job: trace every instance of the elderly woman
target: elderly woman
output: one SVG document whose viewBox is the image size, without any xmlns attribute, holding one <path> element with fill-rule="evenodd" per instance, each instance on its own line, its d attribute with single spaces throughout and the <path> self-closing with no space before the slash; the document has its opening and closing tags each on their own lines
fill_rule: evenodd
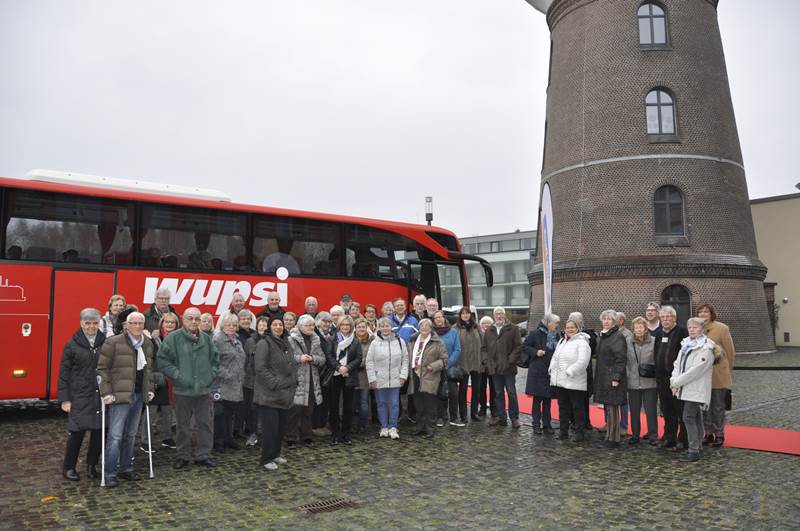
<svg viewBox="0 0 800 531">
<path fill-rule="evenodd" d="M 399 406 L 400 388 L 405 384 L 409 370 L 409 358 L 405 342 L 392 331 L 392 323 L 390 319 L 383 317 L 377 321 L 378 334 L 371 344 L 367 353 L 366 366 L 367 377 L 371 389 L 375 390 L 379 422 L 381 423 L 380 437 L 389 437 L 393 439 L 399 439 L 397 424 L 399 413 Z"/>
<path fill-rule="evenodd" d="M 203 313 L 200 317 L 200 322 L 199 329 L 203 332 L 212 336 L 215 330 L 214 319 L 213 315 L 210 313 Z"/>
<path fill-rule="evenodd" d="M 212 396 L 214 400 L 214 447 L 217 452 L 224 452 L 226 448 L 236 450 L 240 449 L 239 445 L 233 441 L 233 425 L 236 412 L 243 399 L 243 384 L 245 369 L 246 356 L 242 345 L 237 334 L 239 323 L 238 317 L 231 313 L 225 313 L 220 317 L 221 331 L 216 332 L 213 337 L 213 344 L 219 355 L 219 367 L 217 375 L 212 386 Z"/>
<path fill-rule="evenodd" d="M 312 416 L 312 428 L 314 435 L 323 437 L 332 435 L 332 431 L 328 429 L 330 408 L 330 397 L 331 389 L 330 385 L 333 372 L 328 365 L 327 362 L 319 369 L 319 373 L 322 401 L 319 405 L 315 407 Z M 320 346 L 327 361 L 328 356 L 333 355 L 335 347 L 336 322 L 333 316 L 329 312 L 321 311 L 315 316 L 315 332 L 320 340 Z"/>
<path fill-rule="evenodd" d="M 254 331 L 256 320 L 255 316 L 249 309 L 243 309 L 237 314 L 238 320 L 238 324 L 237 335 L 242 345 L 246 344 L 247 340 L 251 337 Z"/>
<path fill-rule="evenodd" d="M 594 376 L 594 401 L 604 405 L 607 427 L 606 437 L 604 441 L 599 441 L 597 445 L 602 447 L 611 448 L 617 448 L 621 440 L 620 427 L 620 405 L 627 402 L 626 372 L 627 362 L 627 343 L 618 326 L 618 316 L 616 311 L 610 309 L 602 312 L 600 318 L 603 329 L 598 339 L 597 350 L 597 361 Z"/>
<path fill-rule="evenodd" d="M 573 429 L 573 442 L 583 441 L 586 424 L 584 404 L 587 391 L 587 378 L 586 367 L 590 363 L 591 351 L 589 344 L 589 336 L 582 331 L 583 324 L 581 320 L 571 315 L 564 327 L 565 337 L 558 342 L 549 365 L 550 384 L 555 390 L 558 401 L 560 426 L 559 439 L 568 439 L 570 424 Z"/>
<path fill-rule="evenodd" d="M 99 311 L 93 308 L 86 308 L 79 313 L 80 327 L 64 347 L 59 371 L 58 398 L 62 410 L 68 414 L 67 427 L 68 435 L 63 466 L 63 477 L 70 481 L 79 481 L 80 477 L 76 471 L 76 467 L 83 439 L 86 431 L 90 431 L 90 440 L 86 458 L 87 466 L 87 476 L 92 479 L 100 477 L 96 468 L 100 458 L 101 446 L 101 419 L 99 414 L 101 407 L 96 372 L 99 350 L 105 339 L 104 334 L 98 330 L 101 318 Z"/>
<path fill-rule="evenodd" d="M 711 399 L 708 411 L 703 417 L 705 433 L 703 444 L 706 445 L 710 444 L 716 447 L 724 446 L 724 429 L 726 422 L 726 417 L 725 413 L 732 387 L 732 372 L 734 364 L 735 350 L 733 340 L 728 326 L 717 320 L 717 315 L 714 307 L 710 304 L 701 304 L 697 310 L 697 317 L 704 321 L 704 333 L 706 337 L 714 342 L 721 350 L 722 355 L 718 362 L 713 366 Z"/>
<path fill-rule="evenodd" d="M 247 340 L 244 344 L 244 350 L 246 355 L 245 372 L 243 383 L 243 412 L 241 418 L 241 424 L 237 427 L 240 431 L 248 436 L 245 446 L 254 446 L 258 443 L 257 432 L 257 418 L 256 409 L 254 406 L 254 386 L 255 374 L 254 357 L 256 348 L 259 342 L 267 337 L 269 330 L 269 316 L 262 316 L 257 318 L 254 332 Z M 281 322 L 281 328 L 283 329 L 283 322 Z"/>
<path fill-rule="evenodd" d="M 712 379 L 712 369 L 715 359 L 715 343 L 703 334 L 705 322 L 700 318 L 695 317 L 687 320 L 688 337 L 681 342 L 681 349 L 675 362 L 670 381 L 671 392 L 683 403 L 683 418 L 688 440 L 688 451 L 680 457 L 682 461 L 693 462 L 700 459 L 702 451 L 703 411 L 707 409 L 711 399 Z"/>
<path fill-rule="evenodd" d="M 392 301 L 387 301 L 383 303 L 381 310 L 381 316 L 387 318 L 391 318 L 394 314 L 394 307 Z"/>
<path fill-rule="evenodd" d="M 480 324 L 481 334 L 485 334 L 489 327 L 493 325 L 494 321 L 492 317 L 487 315 L 480 319 L 479 324 Z"/>
<path fill-rule="evenodd" d="M 465 306 L 459 310 L 458 317 L 454 327 L 458 335 L 461 348 L 461 355 L 456 365 L 466 371 L 471 382 L 473 394 L 470 406 L 472 420 L 478 420 L 480 397 L 483 396 L 485 401 L 486 391 L 486 381 L 484 377 L 485 361 L 482 356 L 481 346 L 482 342 L 479 328 L 469 307 Z M 463 415 L 461 421 L 465 423 L 466 410 L 465 406 L 466 398 L 466 380 L 461 387 L 463 397 L 459 394 L 458 398 L 459 406 L 464 403 Z"/>
<path fill-rule="evenodd" d="M 494 396 L 495 395 L 494 386 L 494 381 L 488 373 L 488 369 L 486 365 L 486 360 L 484 359 L 484 366 L 481 378 L 481 382 L 479 388 L 480 395 L 479 400 L 479 409 L 478 416 L 485 416 L 487 407 L 486 389 L 489 388 L 488 408 L 491 410 L 493 418 L 495 416 Z M 487 315 L 479 320 L 479 326 L 481 337 L 485 334 L 488 329 L 495 323 L 491 316 Z"/>
<path fill-rule="evenodd" d="M 647 423 L 647 436 L 650 445 L 658 445 L 657 405 L 657 393 L 655 376 L 654 337 L 649 330 L 647 321 L 642 317 L 636 317 L 632 322 L 632 336 L 627 338 L 627 387 L 630 416 L 631 437 L 627 443 L 634 445 L 640 442 L 641 423 L 640 410 L 644 407 Z"/>
<path fill-rule="evenodd" d="M 154 418 L 156 412 L 160 410 L 161 424 L 162 447 L 171 448 L 177 448 L 172 433 L 173 408 L 169 399 L 171 384 L 162 372 L 158 370 L 157 363 L 155 355 L 166 337 L 180 327 L 180 318 L 174 313 L 168 312 L 163 314 L 158 324 L 158 328 L 150 335 L 154 345 L 154 366 L 152 372 L 154 387 L 154 399 L 147 405 L 150 409 L 150 417 Z M 146 424 L 147 420 L 146 414 L 141 416 L 140 424 L 141 450 L 146 452 L 153 446 L 148 445 Z"/>
<path fill-rule="evenodd" d="M 116 334 L 114 333 L 115 328 L 119 329 L 120 324 L 119 315 L 127 306 L 125 296 L 118 294 L 114 294 L 109 299 L 107 312 L 102 318 L 100 324 L 99 331 L 103 333 L 105 337 L 109 337 Z"/>
<path fill-rule="evenodd" d="M 357 319 L 362 317 L 361 312 L 361 307 L 360 303 L 356 301 L 352 301 L 348 310 L 348 314 L 354 321 Z"/>
<path fill-rule="evenodd" d="M 437 396 L 438 389 L 441 382 L 441 373 L 447 369 L 448 352 L 443 340 L 437 333 L 432 333 L 434 326 L 430 319 L 424 319 L 418 324 L 419 332 L 412 336 L 408 344 L 410 368 L 410 381 L 408 391 L 414 394 L 414 400 L 417 410 L 418 429 L 415 434 L 424 438 L 430 438 L 434 436 L 433 425 L 436 417 L 439 400 Z"/>
<path fill-rule="evenodd" d="M 366 319 L 370 331 L 374 334 L 377 329 L 377 307 L 372 304 L 366 304 L 364 308 L 364 319 Z"/>
<path fill-rule="evenodd" d="M 286 444 L 290 447 L 294 447 L 300 441 L 309 446 L 313 444 L 312 434 L 312 415 L 316 405 L 322 404 L 322 393 L 320 379 L 319 368 L 325 365 L 326 358 L 321 346 L 320 338 L 315 331 L 315 319 L 309 315 L 305 314 L 298 319 L 297 327 L 291 331 L 288 342 L 297 365 L 297 387 L 294 395 L 293 404 L 289 411 L 287 422 Z"/>
<path fill-rule="evenodd" d="M 332 433 L 331 440 L 332 445 L 340 443 L 351 444 L 350 434 L 353 415 L 353 406 L 354 390 L 358 385 L 358 371 L 361 367 L 362 355 L 361 343 L 354 334 L 354 321 L 348 314 L 339 321 L 338 331 L 334 337 L 335 346 L 331 354 L 327 356 L 327 363 L 329 368 L 333 373 L 330 386 L 330 424 Z"/>
<path fill-rule="evenodd" d="M 283 314 L 283 320 L 285 331 L 287 335 L 295 328 L 297 320 L 297 316 L 294 312 L 288 311 Z"/>
<path fill-rule="evenodd" d="M 370 346 L 376 335 L 370 329 L 368 321 L 364 318 L 360 318 L 354 321 L 355 329 L 355 338 L 360 344 L 362 355 L 361 360 L 361 364 L 357 371 L 358 387 L 356 390 L 359 398 L 358 421 L 357 429 L 359 433 L 365 433 L 370 409 L 370 399 L 371 391 L 366 371 L 366 357 Z M 374 404 L 374 397 L 372 401 Z"/>
<path fill-rule="evenodd" d="M 254 403 L 258 406 L 262 432 L 261 439 L 262 449 L 260 463 L 266 470 L 275 470 L 280 465 L 286 463 L 286 459 L 280 456 L 281 450 L 281 442 L 286 433 L 288 421 L 288 413 L 294 402 L 298 382 L 297 363 L 291 348 L 288 343 L 283 320 L 271 316 L 265 324 L 268 330 L 263 339 L 258 341 L 255 350 L 253 362 L 254 370 Z"/>
<path fill-rule="evenodd" d="M 554 394 L 550 385 L 549 369 L 553 354 L 560 339 L 558 331 L 560 323 L 559 316 L 552 314 L 546 314 L 535 330 L 527 335 L 522 346 L 523 353 L 529 360 L 525 393 L 533 397 L 532 414 L 533 434 L 553 433 L 551 425 L 551 399 Z"/>
<path fill-rule="evenodd" d="M 338 328 L 339 321 L 343 318 L 346 312 L 343 307 L 339 305 L 335 305 L 330 308 L 329 312 L 333 321 L 333 327 Z"/>
</svg>

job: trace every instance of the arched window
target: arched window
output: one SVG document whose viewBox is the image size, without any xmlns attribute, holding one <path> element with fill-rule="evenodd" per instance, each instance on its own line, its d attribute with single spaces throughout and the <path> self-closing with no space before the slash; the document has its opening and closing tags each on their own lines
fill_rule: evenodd
<svg viewBox="0 0 800 531">
<path fill-rule="evenodd" d="M 681 236 L 685 235 L 684 219 L 684 204 L 682 195 L 679 189 L 674 186 L 663 186 L 657 190 L 654 197 L 655 221 L 655 235 Z"/>
<path fill-rule="evenodd" d="M 638 16 L 640 40 L 640 45 L 667 45 L 667 40 L 666 15 L 664 9 L 655 3 L 643 3 L 638 10 Z"/>
<path fill-rule="evenodd" d="M 674 284 L 665 288 L 661 294 L 661 306 L 668 305 L 674 307 L 677 313 L 677 324 L 685 328 L 687 320 L 691 317 L 691 299 L 689 291 L 685 286 L 678 284 Z"/>
<path fill-rule="evenodd" d="M 675 106 L 673 97 L 664 88 L 657 88 L 652 90 L 647 94 L 645 102 L 646 108 L 647 131 L 649 135 L 676 135 L 675 121 Z"/>
</svg>

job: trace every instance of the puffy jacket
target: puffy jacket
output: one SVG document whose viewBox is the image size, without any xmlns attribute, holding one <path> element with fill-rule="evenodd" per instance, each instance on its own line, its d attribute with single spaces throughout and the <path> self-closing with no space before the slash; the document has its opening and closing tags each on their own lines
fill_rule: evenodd
<svg viewBox="0 0 800 531">
<path fill-rule="evenodd" d="M 296 327 L 290 334 L 288 342 L 297 364 L 297 386 L 294 397 L 294 405 L 307 406 L 311 386 L 313 382 L 315 404 L 322 404 L 322 392 L 320 382 L 319 368 L 325 365 L 326 358 L 321 346 L 320 337 L 315 333 L 305 336 Z M 301 363 L 300 358 L 304 353 L 312 356 L 313 360 L 308 363 Z M 307 349 L 304 337 L 310 338 L 311 348 Z"/>
<path fill-rule="evenodd" d="M 598 339 L 597 356 L 594 378 L 594 402 L 611 405 L 619 405 L 627 403 L 626 369 L 627 365 L 627 344 L 624 336 L 617 326 L 601 333 Z M 611 382 L 617 382 L 617 387 L 613 386 Z"/>
<path fill-rule="evenodd" d="M 390 319 L 392 323 L 392 329 L 394 333 L 400 337 L 403 341 L 407 343 L 412 335 L 417 334 L 419 322 L 412 314 L 406 314 L 403 320 L 399 321 L 395 315 L 392 315 Z"/>
<path fill-rule="evenodd" d="M 486 356 L 489 375 L 515 375 L 517 372 L 517 366 L 521 353 L 521 334 L 519 328 L 510 322 L 502 326 L 498 334 L 497 326 L 491 325 L 483 337 L 482 349 Z"/>
<path fill-rule="evenodd" d="M 550 382 L 551 386 L 583 391 L 587 391 L 587 374 L 586 369 L 591 357 L 591 349 L 589 343 L 589 335 L 584 332 L 580 332 L 568 339 L 566 337 L 560 340 L 556 347 L 549 366 Z"/>
<path fill-rule="evenodd" d="M 387 339 L 377 335 L 370 346 L 367 356 L 366 365 L 367 377 L 370 385 L 376 384 L 378 388 L 398 388 L 402 386 L 400 379 L 408 380 L 409 361 L 406 343 L 398 336 L 394 334 Z"/>
<path fill-rule="evenodd" d="M 243 398 L 243 383 L 245 372 L 246 355 L 237 334 L 230 338 L 222 332 L 215 332 L 213 342 L 219 357 L 219 364 L 214 383 L 220 386 L 221 399 L 232 402 L 241 402 Z"/>
<path fill-rule="evenodd" d="M 429 335 L 429 339 L 425 345 L 423 350 L 418 372 L 420 384 L 419 390 L 415 388 L 413 378 L 409 379 L 408 394 L 419 392 L 433 394 L 437 393 L 441 380 L 441 371 L 448 367 L 448 352 L 441 337 L 434 331 Z M 413 368 L 415 352 L 414 350 L 420 334 L 416 334 L 410 338 L 408 345 L 409 374 L 415 369 Z M 426 368 L 429 364 L 431 369 Z"/>
<path fill-rule="evenodd" d="M 196 397 L 208 394 L 219 369 L 219 355 L 209 334 L 201 333 L 197 336 L 189 332 L 183 327 L 164 338 L 157 357 L 160 370 L 173 380 L 173 391 L 175 395 L 191 397 Z"/>
<path fill-rule="evenodd" d="M 298 383 L 297 372 L 297 364 L 290 346 L 285 338 L 277 338 L 268 333 L 265 339 L 258 341 L 254 355 L 254 404 L 281 409 L 289 409 L 293 404 Z"/>
<path fill-rule="evenodd" d="M 653 335 L 646 333 L 644 344 L 638 344 L 633 336 L 626 339 L 627 349 L 627 390 L 656 389 L 656 382 L 655 377 L 649 378 L 639 376 L 639 364 L 655 364 L 654 350 L 655 340 Z"/>
<path fill-rule="evenodd" d="M 101 425 L 100 411 L 101 407 L 96 372 L 99 355 L 99 350 L 106 338 L 99 330 L 92 347 L 81 328 L 73 336 L 71 340 L 65 345 L 60 364 L 58 388 L 58 402 L 71 402 L 71 407 L 68 417 L 67 427 L 68 431 L 78 431 L 96 429 L 100 429 Z"/>
<path fill-rule="evenodd" d="M 123 333 L 107 338 L 101 346 L 97 366 L 97 374 L 101 379 L 99 386 L 101 396 L 112 394 L 114 398 L 114 403 L 131 403 L 135 387 L 137 372 L 137 354 L 127 333 Z M 143 372 L 142 386 L 141 391 L 144 402 L 148 402 L 148 393 L 153 392 L 152 370 L 154 345 L 151 339 L 143 335 L 142 348 L 145 356 L 146 362 Z"/>
<path fill-rule="evenodd" d="M 461 356 L 462 352 L 460 340 L 458 333 L 455 328 L 451 328 L 444 334 L 440 334 L 434 329 L 432 333 L 438 336 L 442 341 L 446 349 L 448 356 L 447 363 L 447 367 L 456 366 Z"/>
<path fill-rule="evenodd" d="M 712 369 L 714 362 L 716 344 L 705 336 L 700 336 L 696 345 L 692 348 L 685 351 L 683 347 L 692 340 L 688 337 L 681 342 L 681 349 L 675 362 L 670 381 L 670 386 L 678 388 L 677 398 L 684 401 L 700 403 L 707 407 L 710 402 L 712 385 Z"/>
<path fill-rule="evenodd" d="M 486 361 L 482 354 L 482 339 L 479 327 L 477 324 L 468 329 L 453 325 L 458 334 L 461 347 L 461 354 L 458 361 L 458 366 L 469 372 L 483 372 L 485 369 Z"/>
</svg>

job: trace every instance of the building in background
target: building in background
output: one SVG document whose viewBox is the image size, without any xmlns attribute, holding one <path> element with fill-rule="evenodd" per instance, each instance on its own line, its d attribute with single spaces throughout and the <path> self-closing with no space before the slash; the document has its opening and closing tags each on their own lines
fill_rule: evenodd
<svg viewBox="0 0 800 531">
<path fill-rule="evenodd" d="M 800 275 L 797 270 L 800 266 L 800 239 L 797 233 L 800 228 L 800 193 L 751 200 L 751 209 L 759 255 L 768 269 L 765 285 L 768 306 L 775 330 L 775 338 L 777 346 L 800 346 Z"/>
<path fill-rule="evenodd" d="M 480 264 L 468 262 L 466 266 L 470 293 L 470 303 L 477 308 L 479 317 L 491 314 L 494 307 L 503 306 L 514 323 L 528 320 L 530 300 L 530 285 L 527 277 L 531 267 L 531 257 L 536 245 L 536 231 L 517 231 L 508 233 L 460 238 L 463 252 L 480 256 L 491 263 L 495 285 L 490 288 L 486 287 L 483 269 Z"/>
</svg>

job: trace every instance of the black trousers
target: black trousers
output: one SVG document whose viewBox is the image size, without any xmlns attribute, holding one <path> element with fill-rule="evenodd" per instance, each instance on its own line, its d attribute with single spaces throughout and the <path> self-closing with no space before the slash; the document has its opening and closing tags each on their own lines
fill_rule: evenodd
<svg viewBox="0 0 800 531">
<path fill-rule="evenodd" d="M 540 420 L 542 428 L 551 428 L 551 397 L 542 397 L 534 396 L 531 415 L 534 428 L 540 427 Z"/>
<path fill-rule="evenodd" d="M 466 422 L 467 418 L 467 377 L 462 380 L 448 382 L 449 388 L 449 417 L 451 421 L 455 421 L 459 418 L 462 422 Z M 472 411 L 476 411 L 475 407 Z"/>
<path fill-rule="evenodd" d="M 315 406 L 312 415 L 312 429 L 318 429 L 325 428 L 329 421 L 331 387 L 332 383 L 321 388 L 322 400 L 321 404 Z"/>
<path fill-rule="evenodd" d="M 353 406 L 354 390 L 346 385 L 347 378 L 340 376 L 335 376 L 331 379 L 330 390 L 330 422 L 332 434 L 337 437 L 350 435 L 353 417 Z M 340 401 L 341 403 L 341 416 L 340 413 Z"/>
<path fill-rule="evenodd" d="M 569 432 L 570 425 L 572 425 L 575 435 L 583 435 L 586 425 L 586 421 L 584 405 L 587 393 L 586 391 L 568 389 L 560 387 L 556 387 L 556 394 L 558 401 L 559 410 L 560 432 L 565 435 Z"/>
<path fill-rule="evenodd" d="M 686 428 L 683 419 L 683 402 L 673 396 L 668 378 L 657 378 L 657 389 L 659 401 L 664 420 L 664 434 L 662 440 L 674 443 L 679 442 L 687 446 L 688 442 Z"/>
<path fill-rule="evenodd" d="M 241 403 L 224 400 L 214 401 L 214 444 L 217 446 L 223 446 L 226 442 L 229 443 L 233 442 L 234 419 L 237 411 L 240 407 Z"/>
<path fill-rule="evenodd" d="M 272 461 L 280 456 L 282 440 L 286 433 L 288 424 L 288 414 L 289 410 L 275 408 L 267 406 L 258 406 L 258 410 L 262 429 L 261 438 L 261 445 L 262 449 L 261 453 L 260 464 L 263 465 Z"/>
<path fill-rule="evenodd" d="M 78 459 L 85 431 L 70 431 L 68 436 L 64 461 L 64 470 L 74 470 L 77 464 Z M 101 449 L 101 429 L 90 430 L 90 440 L 86 458 L 87 465 L 93 466 L 99 464 Z"/>
<path fill-rule="evenodd" d="M 237 412 L 234 428 L 234 432 L 249 435 L 253 433 L 257 433 L 258 406 L 253 403 L 254 389 L 243 386 L 243 399 Z"/>
<path fill-rule="evenodd" d="M 316 407 L 313 379 L 309 386 L 308 406 L 296 405 L 292 405 L 288 413 L 286 433 L 285 437 L 287 441 L 298 441 L 312 439 L 313 434 L 312 429 L 313 422 L 312 420 Z M 262 426 L 262 433 L 264 429 Z"/>
<path fill-rule="evenodd" d="M 432 434 L 434 431 L 434 427 L 438 412 L 438 407 L 440 401 L 436 395 L 417 391 L 414 395 L 417 408 L 417 420 L 418 432 Z"/>
<path fill-rule="evenodd" d="M 494 399 L 490 397 L 487 403 L 487 386 L 489 389 L 489 396 L 494 398 L 494 383 L 491 377 L 485 372 L 470 371 L 470 383 L 472 387 L 472 395 L 470 407 L 472 415 L 476 415 L 480 411 L 485 410 L 488 406 L 491 410 L 494 417 Z"/>
</svg>

